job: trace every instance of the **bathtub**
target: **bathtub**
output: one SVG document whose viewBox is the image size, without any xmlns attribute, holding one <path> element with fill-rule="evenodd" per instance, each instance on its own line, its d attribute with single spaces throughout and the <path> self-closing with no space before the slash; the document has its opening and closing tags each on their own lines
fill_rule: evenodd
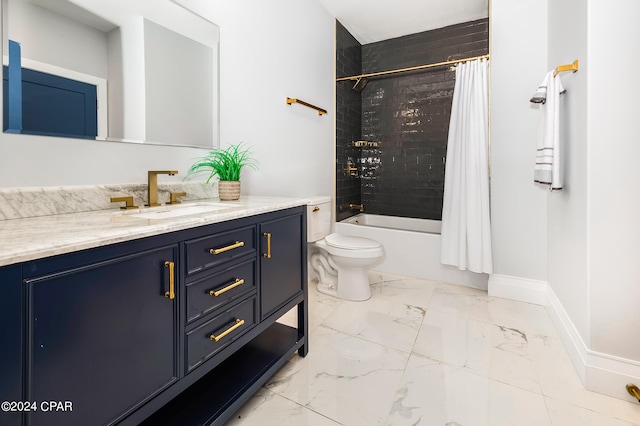
<svg viewBox="0 0 640 426">
<path fill-rule="evenodd" d="M 384 246 L 385 256 L 382 262 L 373 269 L 378 271 L 462 285 L 487 290 L 488 274 L 478 274 L 466 271 L 461 271 L 455 267 L 440 264 L 440 238 L 441 221 L 366 214 L 359 214 L 334 224 L 334 231 L 343 235 L 363 237 L 378 241 Z"/>
</svg>

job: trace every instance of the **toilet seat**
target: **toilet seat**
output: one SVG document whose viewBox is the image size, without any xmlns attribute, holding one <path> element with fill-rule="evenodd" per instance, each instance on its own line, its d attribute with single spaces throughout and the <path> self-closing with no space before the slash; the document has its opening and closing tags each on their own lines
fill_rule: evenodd
<svg viewBox="0 0 640 426">
<path fill-rule="evenodd" d="M 336 234 L 330 234 L 323 239 L 314 243 L 314 245 L 321 248 L 334 256 L 338 256 L 355 259 L 367 259 L 381 257 L 384 253 L 382 245 L 373 240 L 357 237 L 347 237 Z M 328 240 L 333 240 L 335 245 L 341 243 L 348 247 L 340 247 L 330 244 Z M 359 243 L 366 246 L 365 248 L 357 248 L 353 246 Z M 342 239 L 345 238 L 349 244 Z M 353 244 L 354 240 L 357 243 Z"/>
<path fill-rule="evenodd" d="M 326 244 L 329 246 L 341 249 L 351 250 L 376 249 L 382 246 L 376 241 L 366 238 L 342 235 L 337 233 L 333 233 L 326 236 L 325 239 Z"/>
</svg>

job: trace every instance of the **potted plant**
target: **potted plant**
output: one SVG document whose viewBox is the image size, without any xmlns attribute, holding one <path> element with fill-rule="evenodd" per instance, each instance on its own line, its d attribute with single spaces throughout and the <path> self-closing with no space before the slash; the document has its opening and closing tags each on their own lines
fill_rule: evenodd
<svg viewBox="0 0 640 426">
<path fill-rule="evenodd" d="M 210 151 L 208 155 L 197 160 L 188 170 L 188 175 L 206 171 L 210 173 L 206 181 L 208 184 L 215 175 L 220 179 L 218 188 L 219 192 L 219 198 L 226 201 L 239 199 L 240 193 L 240 174 L 243 167 L 247 166 L 256 170 L 258 167 L 258 163 L 251 155 L 250 149 L 242 142 L 238 144 L 233 144 L 226 148 Z"/>
</svg>

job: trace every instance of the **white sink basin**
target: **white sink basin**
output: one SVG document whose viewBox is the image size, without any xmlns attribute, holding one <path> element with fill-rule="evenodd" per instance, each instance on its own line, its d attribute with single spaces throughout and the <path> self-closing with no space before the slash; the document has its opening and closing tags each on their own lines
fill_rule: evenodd
<svg viewBox="0 0 640 426">
<path fill-rule="evenodd" d="M 147 219 L 165 219 L 176 218 L 184 216 L 215 212 L 232 208 L 237 207 L 237 206 L 231 204 L 209 203 L 200 203 L 196 204 L 174 205 L 146 209 L 139 212 L 125 213 L 128 217 Z"/>
</svg>

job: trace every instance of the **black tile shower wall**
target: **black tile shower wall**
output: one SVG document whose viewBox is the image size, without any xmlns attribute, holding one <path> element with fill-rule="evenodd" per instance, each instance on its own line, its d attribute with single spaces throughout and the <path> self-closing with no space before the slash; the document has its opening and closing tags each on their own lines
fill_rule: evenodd
<svg viewBox="0 0 640 426">
<path fill-rule="evenodd" d="M 360 139 L 362 110 L 361 94 L 352 89 L 353 83 L 348 81 L 336 83 L 336 207 L 336 219 L 341 220 L 358 212 L 348 208 L 349 204 L 359 204 L 361 200 L 361 182 L 356 167 L 360 157 L 359 149 L 354 148 L 352 142 Z M 341 77 L 360 74 L 362 67 L 362 46 L 340 23 L 336 21 L 336 77 Z"/>
<path fill-rule="evenodd" d="M 430 69 L 371 78 L 361 94 L 351 89 L 352 83 L 337 83 L 338 113 L 338 204 L 354 199 L 359 195 L 367 213 L 441 220 L 446 148 L 454 83 L 455 71 L 448 66 Z M 488 19 L 484 19 L 365 45 L 361 49 L 362 73 L 382 71 L 464 58 L 488 53 Z M 338 76 L 359 74 L 357 67 L 360 57 L 354 51 L 353 40 L 340 32 L 347 30 L 338 29 Z M 359 159 L 359 179 L 344 176 L 345 162 L 354 157 Z M 347 145 L 349 141 L 359 139 L 378 142 L 378 147 L 359 148 L 357 153 Z M 353 118 L 359 106 L 353 105 L 361 98 L 362 111 L 360 119 Z M 362 128 L 359 136 L 354 133 L 358 122 Z M 360 194 L 353 186 L 359 180 Z M 342 52 L 353 57 L 341 58 Z"/>
</svg>

